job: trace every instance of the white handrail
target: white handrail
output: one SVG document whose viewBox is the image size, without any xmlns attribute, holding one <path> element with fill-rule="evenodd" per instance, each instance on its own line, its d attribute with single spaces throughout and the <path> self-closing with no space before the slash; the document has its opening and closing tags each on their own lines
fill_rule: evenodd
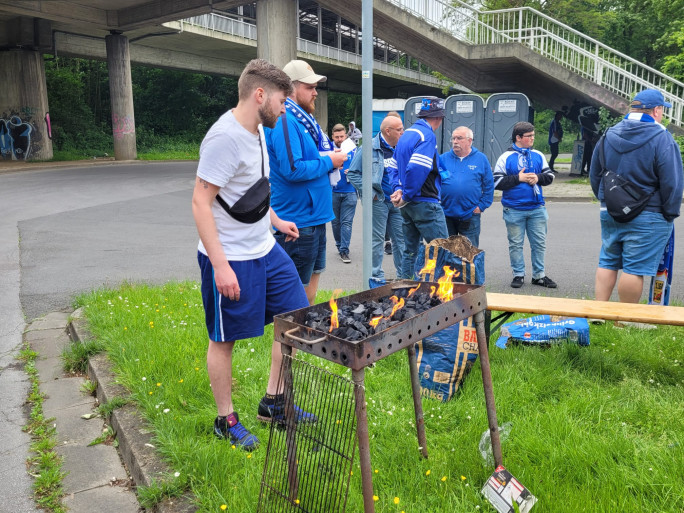
<svg viewBox="0 0 684 513">
<path fill-rule="evenodd" d="M 434 26 L 469 44 L 488 44 L 518 42 L 624 98 L 629 99 L 639 90 L 645 88 L 658 89 L 673 106 L 663 115 L 676 125 L 682 126 L 684 114 L 684 83 L 679 81 L 563 24 L 544 14 L 529 7 L 487 11 L 481 11 L 459 0 L 452 0 L 451 4 L 438 0 L 386 0 L 391 3 Z"/>
<path fill-rule="evenodd" d="M 193 25 L 213 31 L 237 36 L 252 40 L 257 40 L 257 32 L 256 25 L 232 18 L 214 13 L 211 13 L 180 20 L 181 24 Z M 361 66 L 361 55 L 307 40 L 298 37 L 296 48 L 300 51 L 354 65 Z M 430 85 L 436 87 L 442 87 L 448 83 L 431 75 L 390 63 L 375 60 L 375 68 L 388 74 L 392 73 L 422 84 Z"/>
</svg>

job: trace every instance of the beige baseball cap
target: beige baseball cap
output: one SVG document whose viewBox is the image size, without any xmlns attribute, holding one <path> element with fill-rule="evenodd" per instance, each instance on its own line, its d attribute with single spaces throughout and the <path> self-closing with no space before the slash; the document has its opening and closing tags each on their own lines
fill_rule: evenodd
<svg viewBox="0 0 684 513">
<path fill-rule="evenodd" d="M 302 60 L 292 60 L 284 66 L 283 70 L 290 78 L 293 82 L 298 81 L 307 84 L 317 84 L 321 82 L 325 82 L 328 77 L 316 74 L 315 74 L 311 66 L 306 62 Z"/>
</svg>

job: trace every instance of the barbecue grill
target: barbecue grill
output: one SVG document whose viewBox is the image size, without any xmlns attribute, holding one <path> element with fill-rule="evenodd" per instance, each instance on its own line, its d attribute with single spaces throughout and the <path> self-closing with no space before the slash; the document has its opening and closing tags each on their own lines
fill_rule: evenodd
<svg viewBox="0 0 684 513">
<path fill-rule="evenodd" d="M 362 480 L 365 513 L 374 512 L 372 477 L 364 383 L 366 367 L 383 358 L 403 349 L 407 349 L 419 447 L 423 456 L 428 456 L 414 343 L 474 315 L 492 445 L 496 465 L 502 464 L 497 421 L 491 382 L 485 326 L 486 294 L 483 286 L 453 283 L 453 299 L 440 304 L 360 340 L 352 341 L 337 337 L 328 332 L 308 327 L 305 323 L 310 312 L 324 314 L 330 310 L 328 304 L 320 304 L 275 316 L 274 321 L 274 339 L 281 343 L 283 354 L 290 356 L 294 348 L 350 368 L 354 385 L 356 425 Z M 405 280 L 337 299 L 339 309 L 353 302 L 371 302 L 396 293 L 400 289 L 417 288 L 417 292 L 428 292 L 439 287 L 438 283 Z M 291 450 L 296 451 L 294 436 L 291 365 L 284 362 L 283 370 L 287 401 L 286 410 L 288 438 L 292 438 Z M 290 466 L 288 476 L 296 476 L 297 457 L 293 452 L 287 459 Z M 291 483 L 292 493 L 296 493 L 296 484 Z"/>
</svg>

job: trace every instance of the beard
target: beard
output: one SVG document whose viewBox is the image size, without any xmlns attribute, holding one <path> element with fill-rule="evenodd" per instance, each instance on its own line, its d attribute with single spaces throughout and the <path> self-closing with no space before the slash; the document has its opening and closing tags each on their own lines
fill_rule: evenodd
<svg viewBox="0 0 684 513">
<path fill-rule="evenodd" d="M 269 103 L 268 101 L 258 109 L 258 114 L 262 124 L 264 127 L 273 128 L 275 127 L 279 115 L 275 115 L 269 108 Z"/>
</svg>

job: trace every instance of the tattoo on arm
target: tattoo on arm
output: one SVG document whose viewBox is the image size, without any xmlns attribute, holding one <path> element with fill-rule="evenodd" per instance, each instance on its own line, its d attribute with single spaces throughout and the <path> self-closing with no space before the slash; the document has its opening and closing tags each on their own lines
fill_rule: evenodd
<svg viewBox="0 0 684 513">
<path fill-rule="evenodd" d="M 198 179 L 197 179 L 199 183 L 200 184 L 202 185 L 204 189 L 208 189 L 208 182 L 203 179 L 198 177 Z"/>
</svg>

